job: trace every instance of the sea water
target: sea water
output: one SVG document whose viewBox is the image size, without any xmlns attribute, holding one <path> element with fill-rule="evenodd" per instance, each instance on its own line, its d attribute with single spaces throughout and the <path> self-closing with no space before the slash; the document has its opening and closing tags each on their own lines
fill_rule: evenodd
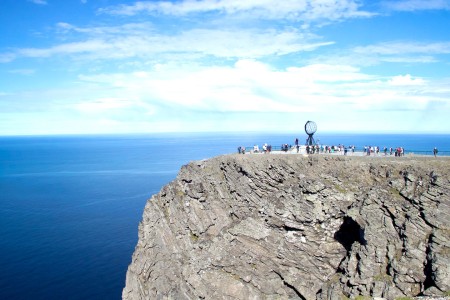
<svg viewBox="0 0 450 300">
<path fill-rule="evenodd" d="M 305 134 L 242 133 L 236 134 L 215 133 L 211 134 L 110 135 L 98 136 L 60 136 L 0 137 L 0 299 L 120 299 L 125 282 L 125 276 L 137 239 L 138 226 L 147 199 L 176 177 L 180 167 L 190 161 L 204 159 L 223 154 L 236 152 L 238 146 L 250 146 L 266 143 L 276 146 L 283 144 L 294 144 L 295 138 L 299 138 L 301 144 L 306 139 Z M 394 135 L 316 134 L 315 138 L 319 143 L 330 145 L 354 145 L 360 150 L 366 145 L 385 147 L 403 147 L 408 151 L 431 155 L 433 147 L 439 147 L 439 154 L 450 154 L 450 135 Z"/>
</svg>

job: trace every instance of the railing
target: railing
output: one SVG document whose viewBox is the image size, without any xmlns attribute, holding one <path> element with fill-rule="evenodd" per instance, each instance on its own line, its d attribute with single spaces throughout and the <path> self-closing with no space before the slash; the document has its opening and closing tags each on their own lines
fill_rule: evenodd
<svg viewBox="0 0 450 300">
<path fill-rule="evenodd" d="M 411 150 L 405 149 L 404 152 L 405 155 L 415 155 L 434 156 L 434 154 L 433 150 L 426 151 L 420 150 Z M 443 151 L 439 150 L 437 156 L 450 156 L 450 151 L 445 150 Z M 270 151 L 281 151 L 283 152 L 282 146 L 272 146 Z M 254 147 L 252 146 L 245 147 L 245 152 L 248 153 L 253 153 L 254 151 Z M 357 147 L 354 153 L 364 153 L 361 146 L 359 149 Z M 290 146 L 287 151 L 296 150 L 295 146 L 290 145 Z M 385 151 L 381 150 L 380 151 L 377 156 L 384 156 L 384 152 Z M 264 152 L 261 146 L 259 149 L 259 153 L 260 153 Z M 350 154 L 352 153 L 351 149 L 348 149 L 348 153 Z M 387 154 L 387 156 L 390 156 L 390 152 L 388 149 Z M 306 147 L 302 145 L 301 147 L 302 148 L 304 153 L 304 147 Z M 320 154 L 324 153 L 321 148 Z M 335 151 L 331 153 L 340 153 L 337 151 Z M 391 156 L 394 156 L 394 151 L 393 151 Z M 342 154 L 344 153 L 342 150 Z"/>
<path fill-rule="evenodd" d="M 405 150 L 405 154 L 411 154 L 422 155 L 426 155 L 433 156 L 434 154 L 432 150 L 430 151 L 419 151 L 409 150 Z M 439 153 L 438 151 L 437 156 L 450 156 L 450 151 L 440 151 L 439 149 Z"/>
</svg>

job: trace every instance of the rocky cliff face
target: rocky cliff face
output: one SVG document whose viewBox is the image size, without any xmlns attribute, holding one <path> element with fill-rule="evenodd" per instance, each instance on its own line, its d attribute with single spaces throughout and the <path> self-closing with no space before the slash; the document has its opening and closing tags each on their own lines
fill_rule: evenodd
<svg viewBox="0 0 450 300">
<path fill-rule="evenodd" d="M 230 155 L 192 163 L 183 167 L 176 180 L 166 186 L 147 203 L 139 229 L 139 239 L 127 275 L 123 299 L 343 299 L 360 295 L 393 299 L 404 296 L 429 295 L 448 295 L 450 288 L 450 160 L 443 158 L 386 158 L 277 155 Z"/>
</svg>

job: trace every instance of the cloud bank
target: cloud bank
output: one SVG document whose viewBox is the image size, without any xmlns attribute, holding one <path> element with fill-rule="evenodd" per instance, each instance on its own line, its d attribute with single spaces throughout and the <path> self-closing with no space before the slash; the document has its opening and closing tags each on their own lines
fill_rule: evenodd
<svg viewBox="0 0 450 300">
<path fill-rule="evenodd" d="M 446 0 L 399 0 L 395 1 L 386 1 L 382 4 L 387 8 L 391 10 L 402 11 L 407 11 L 430 10 L 450 10 L 450 1 Z"/>
<path fill-rule="evenodd" d="M 373 15 L 373 13 L 359 10 L 360 6 L 359 1 L 349 0 L 286 0 L 275 3 L 273 1 L 267 0 L 234 1 L 226 0 L 210 1 L 204 0 L 198 1 L 187 0 L 179 2 L 159 1 L 140 1 L 130 5 L 119 5 L 99 10 L 102 13 L 131 16 L 144 13 L 151 14 L 160 14 L 176 16 L 185 16 L 191 14 L 209 13 L 212 12 L 227 15 L 235 15 L 244 14 L 248 18 L 277 19 L 283 19 L 309 21 L 324 19 L 335 20 L 358 17 L 368 17 Z"/>
</svg>

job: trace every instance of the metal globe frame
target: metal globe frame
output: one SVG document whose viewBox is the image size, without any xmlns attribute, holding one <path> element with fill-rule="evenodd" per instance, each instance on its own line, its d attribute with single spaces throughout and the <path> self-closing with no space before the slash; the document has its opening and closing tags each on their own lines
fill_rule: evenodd
<svg viewBox="0 0 450 300">
<path fill-rule="evenodd" d="M 316 144 L 313 137 L 314 134 L 317 130 L 317 126 L 315 122 L 311 121 L 307 121 L 304 127 L 305 129 L 305 131 L 308 136 L 307 140 L 306 141 L 306 145 L 314 145 Z"/>
</svg>

